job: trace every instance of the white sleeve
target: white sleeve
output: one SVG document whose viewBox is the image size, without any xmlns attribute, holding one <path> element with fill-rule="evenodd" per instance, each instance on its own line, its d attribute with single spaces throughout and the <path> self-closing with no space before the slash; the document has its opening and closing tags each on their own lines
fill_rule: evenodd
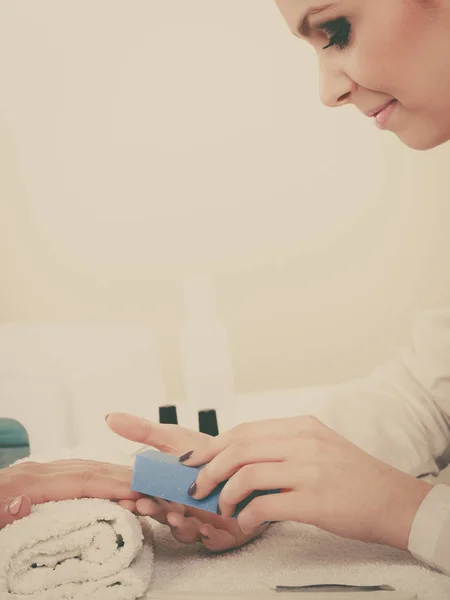
<svg viewBox="0 0 450 600">
<path fill-rule="evenodd" d="M 412 347 L 400 350 L 394 358 L 366 378 L 340 385 L 325 392 L 314 413 L 323 422 L 374 456 L 414 476 L 437 475 L 450 461 L 450 310 L 428 312 L 415 324 Z"/>
<path fill-rule="evenodd" d="M 409 537 L 408 550 L 419 560 L 445 573 L 450 576 L 450 486 L 437 485 L 427 495 L 416 515 Z"/>
<path fill-rule="evenodd" d="M 371 454 L 413 476 L 420 477 L 437 475 L 450 461 L 450 309 L 426 314 L 415 324 L 412 347 L 401 350 L 394 359 L 375 371 L 370 377 L 339 386 L 326 395 L 316 414 L 322 421 Z M 436 485 L 429 493 L 417 512 L 410 532 L 408 550 L 419 560 L 450 575 L 450 486 Z"/>
</svg>

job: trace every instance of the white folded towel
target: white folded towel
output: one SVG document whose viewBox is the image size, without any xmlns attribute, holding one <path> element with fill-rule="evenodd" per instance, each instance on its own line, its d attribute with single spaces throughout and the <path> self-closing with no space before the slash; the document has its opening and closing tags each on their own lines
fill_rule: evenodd
<svg viewBox="0 0 450 600">
<path fill-rule="evenodd" d="M 169 600 L 179 594 L 186 599 L 191 594 L 198 594 L 197 599 L 206 593 L 206 598 L 220 598 L 221 594 L 234 595 L 248 593 L 250 597 L 270 591 L 278 585 L 299 586 L 322 584 L 341 584 L 357 586 L 380 585 L 390 585 L 407 596 L 416 594 L 419 600 L 450 600 L 450 578 L 419 563 L 408 553 L 390 548 L 344 539 L 308 526 L 292 523 L 279 523 L 271 526 L 263 536 L 241 549 L 221 555 L 212 555 L 198 544 L 189 546 L 178 544 L 171 536 L 168 528 L 157 524 L 153 526 L 155 545 L 155 570 L 148 599 L 158 594 Z M 329 595 L 337 600 L 355 597 L 354 593 L 335 593 Z M 280 593 L 278 597 L 288 600 L 296 594 Z M 376 595 L 369 592 L 363 594 L 368 600 Z M 391 596 L 385 592 L 380 592 L 380 597 Z"/>
<path fill-rule="evenodd" d="M 82 499 L 43 504 L 33 507 L 31 515 L 12 524 L 0 531 L 0 600 L 134 600 L 142 596 L 149 587 L 152 572 L 153 552 L 150 530 L 145 523 L 113 502 L 95 499 Z"/>
</svg>

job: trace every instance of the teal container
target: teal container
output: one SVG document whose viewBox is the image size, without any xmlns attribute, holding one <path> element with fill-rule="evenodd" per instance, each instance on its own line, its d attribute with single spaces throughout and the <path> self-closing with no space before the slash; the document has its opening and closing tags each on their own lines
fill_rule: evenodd
<svg viewBox="0 0 450 600">
<path fill-rule="evenodd" d="M 27 446 L 29 445 L 28 435 L 24 427 L 19 422 L 12 419 L 8 419 L 0 418 L 0 448 L 11 448 Z"/>
</svg>

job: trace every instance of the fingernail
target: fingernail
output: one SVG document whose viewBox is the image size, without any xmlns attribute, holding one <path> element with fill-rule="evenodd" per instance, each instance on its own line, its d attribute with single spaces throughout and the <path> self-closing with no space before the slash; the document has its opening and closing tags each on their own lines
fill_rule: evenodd
<svg viewBox="0 0 450 600">
<path fill-rule="evenodd" d="M 108 413 L 105 417 L 105 422 L 107 422 L 108 418 L 109 417 L 111 413 Z"/>
<path fill-rule="evenodd" d="M 16 498 L 10 503 L 9 508 L 9 512 L 14 516 L 18 514 L 20 510 L 22 503 L 23 497 L 21 496 Z"/>
<path fill-rule="evenodd" d="M 202 534 L 201 536 L 202 540 L 209 540 L 210 538 L 211 537 Z"/>
<path fill-rule="evenodd" d="M 220 507 L 218 505 L 217 510 L 218 511 L 216 511 L 219 516 L 220 516 L 222 515 Z"/>
<path fill-rule="evenodd" d="M 197 489 L 197 485 L 195 481 L 194 483 L 192 483 L 188 490 L 188 492 L 189 496 L 193 496 L 196 493 Z"/>
<path fill-rule="evenodd" d="M 184 462 L 188 460 L 192 456 L 193 452 L 193 450 L 191 450 L 182 455 L 179 459 L 180 462 Z"/>
</svg>

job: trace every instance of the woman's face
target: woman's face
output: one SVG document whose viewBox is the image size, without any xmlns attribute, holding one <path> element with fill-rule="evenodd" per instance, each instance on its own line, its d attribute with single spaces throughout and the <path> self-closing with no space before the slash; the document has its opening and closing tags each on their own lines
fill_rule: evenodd
<svg viewBox="0 0 450 600">
<path fill-rule="evenodd" d="M 322 101 L 328 106 L 335 107 L 350 103 L 367 115 L 373 117 L 378 127 L 392 131 L 408 146 L 421 150 L 432 148 L 450 139 L 450 0 L 294 0 L 276 0 L 292 32 L 312 45 L 317 53 L 319 61 Z"/>
</svg>

